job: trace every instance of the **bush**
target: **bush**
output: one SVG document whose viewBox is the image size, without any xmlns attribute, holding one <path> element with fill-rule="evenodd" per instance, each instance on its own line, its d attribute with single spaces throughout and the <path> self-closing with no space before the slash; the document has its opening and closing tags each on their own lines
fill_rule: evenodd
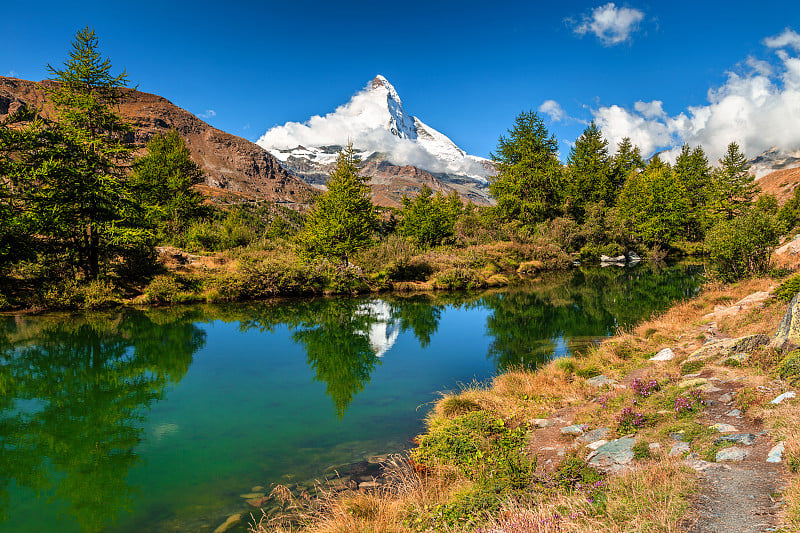
<svg viewBox="0 0 800 533">
<path fill-rule="evenodd" d="M 571 490 L 585 486 L 591 486 L 596 484 L 602 480 L 603 476 L 601 472 L 587 464 L 582 458 L 574 455 L 568 455 L 559 464 L 553 474 L 553 480 L 564 489 Z"/>
<path fill-rule="evenodd" d="M 644 440 L 638 440 L 634 445 L 632 449 L 634 454 L 634 458 L 639 460 L 650 459 L 652 455 L 648 442 Z"/>
<path fill-rule="evenodd" d="M 183 299 L 184 286 L 181 280 L 177 276 L 171 275 L 159 275 L 152 280 L 145 290 L 145 293 L 148 297 L 150 302 L 156 304 L 166 304 L 178 302 Z"/>
<path fill-rule="evenodd" d="M 791 300 L 800 290 L 800 273 L 797 273 L 782 282 L 776 290 L 775 289 L 774 295 L 781 300 L 787 302 Z"/>
<path fill-rule="evenodd" d="M 758 210 L 753 210 L 745 216 L 718 223 L 707 234 L 704 244 L 714 275 L 723 281 L 730 282 L 752 275 L 765 273 L 769 270 L 771 253 L 778 241 L 776 225 L 772 217 Z"/>
<path fill-rule="evenodd" d="M 436 274 L 433 278 L 433 286 L 438 289 L 461 290 L 468 290 L 482 288 L 485 284 L 483 280 L 473 271 L 467 268 L 456 267 L 447 269 Z"/>
<path fill-rule="evenodd" d="M 631 433 L 646 426 L 648 422 L 647 417 L 642 413 L 635 411 L 630 407 L 626 407 L 616 418 L 618 434 L 623 435 Z"/>
<path fill-rule="evenodd" d="M 800 350 L 794 350 L 786 355 L 778 364 L 777 369 L 778 375 L 787 381 L 794 382 L 800 378 Z"/>
<path fill-rule="evenodd" d="M 453 418 L 473 411 L 477 411 L 481 409 L 480 405 L 474 401 L 469 399 L 456 396 L 449 396 L 441 401 L 438 406 L 443 416 L 447 418 Z"/>
<path fill-rule="evenodd" d="M 98 309 L 108 307 L 114 305 L 118 302 L 113 285 L 108 280 L 94 280 L 80 288 L 83 298 L 82 307 L 86 309 Z"/>
</svg>

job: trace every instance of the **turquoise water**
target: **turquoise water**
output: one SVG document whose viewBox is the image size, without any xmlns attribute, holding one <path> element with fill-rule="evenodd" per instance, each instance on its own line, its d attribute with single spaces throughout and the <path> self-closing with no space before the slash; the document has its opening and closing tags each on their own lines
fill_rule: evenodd
<svg viewBox="0 0 800 533">
<path fill-rule="evenodd" d="M 329 466 L 361 460 L 370 455 L 407 449 L 431 404 L 442 392 L 489 378 L 506 367 L 533 367 L 553 357 L 563 356 L 696 292 L 701 280 L 700 268 L 687 266 L 655 267 L 646 264 L 632 268 L 584 269 L 499 292 L 279 301 L 250 304 L 119 311 L 81 315 L 24 316 L 0 318 L 0 531 L 36 532 L 55 527 L 64 532 L 117 531 L 212 531 L 231 513 L 251 510 L 239 496 L 253 487 L 313 479 Z"/>
</svg>

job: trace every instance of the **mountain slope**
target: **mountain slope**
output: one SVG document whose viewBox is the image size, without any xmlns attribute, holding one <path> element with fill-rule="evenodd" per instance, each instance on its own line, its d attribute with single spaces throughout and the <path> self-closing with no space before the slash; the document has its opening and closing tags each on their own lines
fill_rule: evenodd
<svg viewBox="0 0 800 533">
<path fill-rule="evenodd" d="M 382 205 L 398 205 L 403 195 L 413 196 L 424 184 L 445 193 L 456 191 L 462 198 L 484 205 L 492 203 L 488 195 L 487 176 L 494 175 L 494 168 L 489 160 L 467 154 L 446 136 L 406 112 L 394 87 L 382 76 L 378 76 L 348 102 L 325 116 L 314 116 L 304 123 L 292 122 L 270 129 L 258 140 L 258 144 L 268 150 L 292 173 L 317 186 L 323 186 L 339 150 L 350 140 L 365 162 L 364 173 L 373 177 L 373 200 Z"/>
<path fill-rule="evenodd" d="M 230 191 L 242 196 L 270 200 L 292 207 L 299 207 L 307 203 L 317 194 L 308 184 L 286 172 L 275 159 L 264 149 L 249 141 L 214 128 L 190 113 L 159 96 L 134 90 L 124 89 L 124 98 L 117 111 L 136 129 L 132 141 L 141 148 L 152 136 L 174 129 L 183 137 L 191 153 L 192 159 L 200 165 L 205 174 L 207 186 L 214 190 Z M 24 104 L 37 109 L 47 118 L 54 118 L 52 106 L 48 103 L 45 90 L 50 81 L 35 82 L 0 76 L 0 120 Z"/>
</svg>

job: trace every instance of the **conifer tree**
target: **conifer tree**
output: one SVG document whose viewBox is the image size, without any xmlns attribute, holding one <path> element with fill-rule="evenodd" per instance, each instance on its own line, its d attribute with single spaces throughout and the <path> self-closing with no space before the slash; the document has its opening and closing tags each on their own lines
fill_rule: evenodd
<svg viewBox="0 0 800 533">
<path fill-rule="evenodd" d="M 631 172 L 644 169 L 645 164 L 638 147 L 633 145 L 629 137 L 624 137 L 619 144 L 617 150 L 612 160 L 613 170 L 613 181 L 617 189 L 621 188 Z"/>
<path fill-rule="evenodd" d="M 455 191 L 446 197 L 439 191 L 434 195 L 430 187 L 424 185 L 418 194 L 413 200 L 403 196 L 402 221 L 399 233 L 420 246 L 433 246 L 438 245 L 453 237 L 455 224 L 463 209 L 462 202 Z"/>
<path fill-rule="evenodd" d="M 614 186 L 612 161 L 608 153 L 608 143 L 603 137 L 598 127 L 592 121 L 575 143 L 570 151 L 566 170 L 569 183 L 569 211 L 577 221 L 582 222 L 587 204 L 603 202 L 607 205 L 612 205 L 616 197 L 617 192 Z"/>
<path fill-rule="evenodd" d="M 298 240 L 305 255 L 311 258 L 325 257 L 339 259 L 346 267 L 352 254 L 370 245 L 377 220 L 375 209 L 370 198 L 369 177 L 359 176 L 360 162 L 351 142 L 345 148 L 340 151 L 327 183 L 328 190 L 318 198 L 313 208 L 307 213 L 304 227 L 298 235 Z"/>
<path fill-rule="evenodd" d="M 677 182 L 683 190 L 688 204 L 688 213 L 682 229 L 683 237 L 691 241 L 699 241 L 703 239 L 703 229 L 706 224 L 706 206 L 711 176 L 711 170 L 702 147 L 698 146 L 692 151 L 688 145 L 684 144 L 673 168 L 674 175 Z"/>
<path fill-rule="evenodd" d="M 186 221 L 203 213 L 202 196 L 191 187 L 201 182 L 203 178 L 202 169 L 190 158 L 190 153 L 183 139 L 174 129 L 165 135 L 157 134 L 147 143 L 147 153 L 134 161 L 131 183 L 135 189 L 139 203 L 148 209 L 148 224 L 159 228 L 168 235 L 174 235 Z"/>
<path fill-rule="evenodd" d="M 29 213 L 36 232 L 63 246 L 88 280 L 99 276 L 102 262 L 148 242 L 152 236 L 142 225 L 142 209 L 137 204 L 125 174 L 125 165 L 131 149 L 124 137 L 132 130 L 112 108 L 122 99 L 120 89 L 127 84 L 127 73 L 111 75 L 111 61 L 101 57 L 94 31 L 87 27 L 76 34 L 68 60 L 64 62 L 63 69 L 47 66 L 56 83 L 48 92 L 57 112 L 57 124 L 31 132 L 34 146 L 28 153 L 29 170 L 25 187 Z"/>
<path fill-rule="evenodd" d="M 758 187 L 754 180 L 754 176 L 749 172 L 749 166 L 745 156 L 736 142 L 732 142 L 728 146 L 725 154 L 719 161 L 720 165 L 712 174 L 712 197 L 709 212 L 717 220 L 730 220 L 745 213 L 749 208 L 756 194 Z"/>
<path fill-rule="evenodd" d="M 508 137 L 500 136 L 496 153 L 491 154 L 499 173 L 490 179 L 490 192 L 497 202 L 496 210 L 500 218 L 507 221 L 517 220 L 525 226 L 531 227 L 558 214 L 562 207 L 562 193 L 564 186 L 563 170 L 557 155 L 557 142 L 554 136 L 549 135 L 542 120 L 537 113 L 531 111 L 522 113 L 516 117 L 514 127 L 508 131 Z"/>
</svg>

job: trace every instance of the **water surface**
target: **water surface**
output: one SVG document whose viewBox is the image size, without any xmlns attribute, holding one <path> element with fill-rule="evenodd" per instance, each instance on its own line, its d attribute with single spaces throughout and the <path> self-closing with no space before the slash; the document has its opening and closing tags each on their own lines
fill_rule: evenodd
<svg viewBox="0 0 800 533">
<path fill-rule="evenodd" d="M 54 528 L 64 532 L 211 531 L 231 513 L 250 510 L 240 497 L 254 486 L 312 479 L 331 465 L 361 460 L 372 454 L 404 450 L 422 429 L 421 420 L 439 394 L 512 367 L 534 368 L 545 361 L 570 353 L 695 293 L 701 281 L 701 268 L 688 266 L 661 267 L 644 264 L 633 268 L 579 269 L 525 286 L 497 292 L 277 301 L 232 305 L 117 311 L 105 313 L 0 318 L 0 531 L 33 532 Z"/>
</svg>

